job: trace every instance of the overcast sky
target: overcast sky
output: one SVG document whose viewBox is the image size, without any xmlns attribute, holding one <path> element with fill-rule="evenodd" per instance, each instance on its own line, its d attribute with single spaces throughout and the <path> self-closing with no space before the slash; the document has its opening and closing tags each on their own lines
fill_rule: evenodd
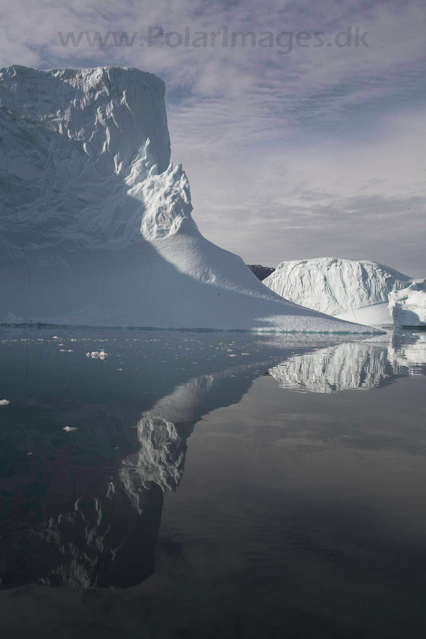
<svg viewBox="0 0 426 639">
<path fill-rule="evenodd" d="M 414 277 L 426 277 L 426 163 L 425 56 L 426 8 L 424 0 L 403 2 L 397 0 L 361 1 L 314 0 L 304 3 L 267 0 L 101 0 L 0 0 L 0 66 L 14 64 L 45 68 L 109 65 L 134 66 L 157 74 L 167 83 L 167 102 L 173 162 L 182 162 L 191 182 L 195 220 L 208 239 L 240 255 L 248 262 L 274 266 L 284 259 L 331 256 L 382 261 Z M 90 35 L 127 32 L 131 46 L 115 46 L 111 35 L 106 46 L 91 46 L 84 35 L 78 46 L 62 46 L 69 31 L 77 38 L 86 30 Z M 240 35 L 232 45 L 232 32 L 250 32 L 243 47 Z"/>
</svg>

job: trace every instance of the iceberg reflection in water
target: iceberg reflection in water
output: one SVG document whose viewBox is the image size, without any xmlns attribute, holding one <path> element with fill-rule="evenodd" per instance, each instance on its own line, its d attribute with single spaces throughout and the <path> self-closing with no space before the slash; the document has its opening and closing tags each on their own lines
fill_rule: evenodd
<svg viewBox="0 0 426 639">
<path fill-rule="evenodd" d="M 283 388 L 325 393 L 354 389 L 378 388 L 401 376 L 426 373 L 426 334 L 403 332 L 369 341 L 332 344 L 329 336 L 320 343 L 303 342 L 301 337 L 157 332 L 64 330 L 58 336 L 50 329 L 20 331 L 9 328 L 1 341 L 0 393 L 11 403 L 1 407 L 0 448 L 0 483 L 2 519 L 0 531 L 0 586 L 6 589 L 29 584 L 68 585 L 84 588 L 127 587 L 141 583 L 155 571 L 154 551 L 160 526 L 164 491 L 177 489 L 183 475 L 188 439 L 197 423 L 212 410 L 239 403 L 256 379 L 269 372 Z M 102 349 L 108 354 L 103 360 L 84 356 Z"/>
<path fill-rule="evenodd" d="M 293 356 L 268 371 L 278 382 L 281 387 L 305 392 L 328 393 L 353 389 L 358 390 L 376 388 L 388 383 L 395 377 L 418 374 L 426 375 L 426 334 L 416 333 L 394 333 L 390 341 L 388 337 L 374 342 L 346 343 L 332 346 L 312 352 Z"/>
</svg>

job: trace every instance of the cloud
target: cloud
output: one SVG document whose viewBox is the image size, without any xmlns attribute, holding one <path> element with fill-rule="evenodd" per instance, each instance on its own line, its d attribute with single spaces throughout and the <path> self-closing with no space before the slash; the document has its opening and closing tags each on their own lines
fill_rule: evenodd
<svg viewBox="0 0 426 639">
<path fill-rule="evenodd" d="M 424 244 L 426 235 L 424 178 L 425 170 L 420 132 L 426 130 L 426 116 L 421 112 L 404 111 L 382 120 L 380 131 L 368 141 L 356 139 L 352 131 L 349 137 L 323 135 L 312 140 L 304 138 L 288 146 L 285 151 L 268 148 L 260 155 L 235 163 L 233 158 L 217 162 L 209 158 L 186 158 L 193 194 L 195 216 L 202 231 L 215 242 L 242 255 L 247 262 L 274 265 L 283 260 L 309 257 L 336 256 L 357 259 L 365 258 L 387 263 L 410 275 L 421 277 L 424 273 Z"/>
</svg>

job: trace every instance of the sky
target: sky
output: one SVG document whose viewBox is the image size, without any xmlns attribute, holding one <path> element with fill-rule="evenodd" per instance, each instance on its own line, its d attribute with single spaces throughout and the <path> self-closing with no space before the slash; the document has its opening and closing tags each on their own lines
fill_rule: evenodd
<svg viewBox="0 0 426 639">
<path fill-rule="evenodd" d="M 349 2 L 345 0 L 313 0 L 301 3 L 269 0 L 105 0 L 0 0 L 0 66 L 19 64 L 41 69 L 65 67 L 130 66 L 154 73 L 166 81 L 166 96 L 173 162 L 182 163 L 190 180 L 195 220 L 206 238 L 242 256 L 246 262 L 274 266 L 284 260 L 329 256 L 380 261 L 414 277 L 426 277 L 426 171 L 425 46 L 426 6 L 423 0 L 385 0 Z"/>
</svg>

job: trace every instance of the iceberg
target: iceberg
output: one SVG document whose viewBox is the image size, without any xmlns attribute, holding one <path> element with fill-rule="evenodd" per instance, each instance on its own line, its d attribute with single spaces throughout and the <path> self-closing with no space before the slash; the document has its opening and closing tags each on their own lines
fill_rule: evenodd
<svg viewBox="0 0 426 639">
<path fill-rule="evenodd" d="M 389 295 L 392 290 L 406 287 L 412 278 L 382 264 L 365 260 L 359 261 L 329 257 L 323 258 L 286 261 L 279 264 L 276 270 L 262 282 L 272 291 L 293 302 L 348 321 L 371 325 L 384 325 L 393 323 L 388 308 Z"/>
<path fill-rule="evenodd" d="M 19 66 L 0 68 L 0 124 L 3 138 L 0 153 L 1 248 L 0 275 L 0 322 L 10 324 L 33 323 L 67 325 L 248 330 L 355 333 L 372 332 L 371 328 L 344 322 L 286 300 L 263 285 L 238 256 L 216 246 L 202 236 L 193 218 L 189 182 L 181 165 L 170 164 L 170 144 L 164 100 L 165 85 L 157 76 L 131 68 L 65 69 L 42 71 Z"/>
<path fill-rule="evenodd" d="M 393 318 L 395 325 L 405 327 L 426 327 L 426 280 L 414 280 L 409 286 L 400 290 L 393 291 L 389 297 L 389 308 Z"/>
</svg>

